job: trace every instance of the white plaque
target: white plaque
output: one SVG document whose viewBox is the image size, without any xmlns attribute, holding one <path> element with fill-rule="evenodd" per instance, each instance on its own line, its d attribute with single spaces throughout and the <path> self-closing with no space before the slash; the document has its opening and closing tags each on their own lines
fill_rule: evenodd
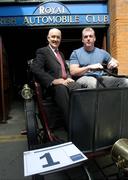
<svg viewBox="0 0 128 180">
<path fill-rule="evenodd" d="M 43 174 L 49 173 L 55 170 L 57 170 L 61 168 L 66 168 L 66 166 L 70 166 L 84 161 L 88 159 L 87 158 L 72 142 L 68 142 L 68 143 L 59 144 L 59 145 L 52 146 L 45 148 L 38 149 L 24 152 L 24 176 L 28 176 L 41 173 L 45 173 Z"/>
</svg>

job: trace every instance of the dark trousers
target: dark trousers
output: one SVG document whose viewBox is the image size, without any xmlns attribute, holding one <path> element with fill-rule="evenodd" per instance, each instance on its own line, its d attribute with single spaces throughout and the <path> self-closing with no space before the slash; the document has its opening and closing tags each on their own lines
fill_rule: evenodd
<svg viewBox="0 0 128 180">
<path fill-rule="evenodd" d="M 68 121 L 69 105 L 69 93 L 67 87 L 63 85 L 57 85 L 53 87 L 53 96 L 54 100 L 60 109 L 60 110 L 62 113 L 64 117 L 65 123 L 64 121 L 65 127 L 68 127 Z"/>
<path fill-rule="evenodd" d="M 65 122 L 65 126 L 67 130 L 69 126 L 69 105 L 70 95 L 71 91 L 77 89 L 81 88 L 81 85 L 80 85 L 75 82 L 72 83 L 68 85 L 70 86 L 67 87 L 63 85 L 56 85 L 52 87 L 53 89 L 53 97 L 56 103 L 62 112 L 64 117 Z"/>
</svg>

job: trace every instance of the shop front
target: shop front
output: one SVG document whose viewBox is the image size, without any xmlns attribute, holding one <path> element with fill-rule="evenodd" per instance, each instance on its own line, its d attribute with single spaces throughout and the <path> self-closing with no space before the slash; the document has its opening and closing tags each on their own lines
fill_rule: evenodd
<svg viewBox="0 0 128 180">
<path fill-rule="evenodd" d="M 48 1 L 40 3 L 38 2 L 30 3 L 5 3 L 0 5 L 0 72 L 1 76 L 0 97 L 0 122 L 6 122 L 8 118 L 9 107 L 13 100 L 20 99 L 19 93 L 25 83 L 27 83 L 27 61 L 35 57 L 35 52 L 37 48 L 47 45 L 47 33 L 50 28 L 55 27 L 61 29 L 62 33 L 62 38 L 61 49 L 64 53 L 66 59 L 68 60 L 71 53 L 73 49 L 79 48 L 82 44 L 81 39 L 81 33 L 83 28 L 87 26 L 91 26 L 95 29 L 97 38 L 96 42 L 96 46 L 109 50 L 109 33 L 108 29 L 110 22 L 108 10 L 108 6 L 107 1 L 61 1 L 63 2 L 55 1 Z"/>
</svg>

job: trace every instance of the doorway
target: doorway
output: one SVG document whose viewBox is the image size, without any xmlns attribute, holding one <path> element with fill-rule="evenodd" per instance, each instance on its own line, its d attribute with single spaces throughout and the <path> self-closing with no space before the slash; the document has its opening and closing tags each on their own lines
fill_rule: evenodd
<svg viewBox="0 0 128 180">
<path fill-rule="evenodd" d="M 48 28 L 36 27 L 12 27 L 1 28 L 0 30 L 0 34 L 2 37 L 7 54 L 7 58 L 9 67 L 9 75 L 11 83 L 11 92 L 12 100 L 17 98 L 21 98 L 20 92 L 23 86 L 27 81 L 27 61 L 35 57 L 35 53 L 36 49 L 47 45 L 47 36 Z M 82 46 L 81 38 L 81 34 L 83 27 L 61 27 L 62 35 L 62 42 L 60 48 L 63 52 L 65 56 L 65 59 L 69 59 L 70 55 L 73 50 Z M 107 33 L 107 29 L 106 27 L 102 28 L 95 28 L 97 40 L 96 42 L 96 46 L 102 48 L 107 48 L 105 47 L 106 41 L 104 44 L 104 39 L 106 40 Z"/>
</svg>

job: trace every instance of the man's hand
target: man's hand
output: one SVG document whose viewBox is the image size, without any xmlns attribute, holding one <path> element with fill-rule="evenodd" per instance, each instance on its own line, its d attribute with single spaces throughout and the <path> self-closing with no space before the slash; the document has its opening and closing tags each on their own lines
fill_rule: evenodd
<svg viewBox="0 0 128 180">
<path fill-rule="evenodd" d="M 116 59 L 112 58 L 108 64 L 107 67 L 109 69 L 117 68 L 119 65 L 118 61 Z"/>
<path fill-rule="evenodd" d="M 103 69 L 103 66 L 99 63 L 96 64 L 88 65 L 88 67 L 90 70 L 94 70 Z"/>
<path fill-rule="evenodd" d="M 74 80 L 70 78 L 65 79 L 61 78 L 57 79 L 56 79 L 51 82 L 53 83 L 51 84 L 56 85 L 62 84 L 66 86 L 70 83 L 75 81 Z"/>
<path fill-rule="evenodd" d="M 66 79 L 67 83 L 74 82 L 74 80 L 72 78 L 68 78 Z"/>
</svg>

